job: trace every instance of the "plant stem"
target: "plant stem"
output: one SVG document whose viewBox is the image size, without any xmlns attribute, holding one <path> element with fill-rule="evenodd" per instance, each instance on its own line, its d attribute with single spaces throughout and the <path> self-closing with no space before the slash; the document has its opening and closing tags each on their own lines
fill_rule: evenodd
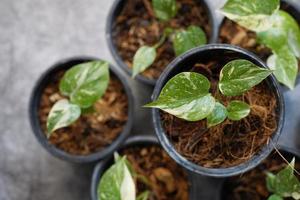
<svg viewBox="0 0 300 200">
<path fill-rule="evenodd" d="M 173 29 L 166 27 L 168 28 L 165 28 L 163 32 L 163 36 L 160 38 L 159 42 L 154 45 L 153 47 L 156 49 L 162 45 L 170 34 L 172 33 Z"/>
</svg>

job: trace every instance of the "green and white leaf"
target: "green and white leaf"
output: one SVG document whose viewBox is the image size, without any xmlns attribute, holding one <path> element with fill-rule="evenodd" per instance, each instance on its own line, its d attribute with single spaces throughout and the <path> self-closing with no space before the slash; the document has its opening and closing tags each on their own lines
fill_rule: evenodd
<svg viewBox="0 0 300 200">
<path fill-rule="evenodd" d="M 267 184 L 272 187 L 267 188 L 272 190 L 269 192 L 272 192 L 282 197 L 292 197 L 297 200 L 298 199 L 300 199 L 300 183 L 296 176 L 294 174 L 295 159 L 293 159 L 293 160 L 285 169 L 281 170 L 278 174 L 274 175 L 274 177 L 270 176 L 267 177 Z"/>
<path fill-rule="evenodd" d="M 116 160 L 115 164 L 110 167 L 104 174 L 101 179 L 99 184 L 97 194 L 98 192 L 98 199 L 101 200 L 135 200 L 136 190 L 134 181 L 126 164 L 126 158 L 124 155 L 124 157 L 117 159 Z"/>
<path fill-rule="evenodd" d="M 283 198 L 275 194 L 271 195 L 268 199 L 269 200 L 283 200 Z"/>
<path fill-rule="evenodd" d="M 258 33 L 258 41 L 263 44 L 267 46 L 273 50 L 273 52 L 276 51 L 283 46 L 288 46 L 296 57 L 300 58 L 300 28 L 296 20 L 288 13 L 280 10 L 274 14 L 273 14 L 271 18 L 273 26 L 269 29 L 265 31 L 261 32 Z"/>
<path fill-rule="evenodd" d="M 70 103 L 67 99 L 62 99 L 55 103 L 50 112 L 47 119 L 47 132 L 48 130 L 47 136 L 50 137 L 52 133 L 56 130 L 61 128 L 66 127 L 73 123 L 80 117 L 81 111 L 80 107 L 78 105 Z"/>
<path fill-rule="evenodd" d="M 280 0 L 263 0 L 265 1 L 259 0 L 228 0 L 220 12 L 230 19 L 234 21 L 248 29 L 257 32 L 267 30 L 272 26 L 274 21 L 270 20 L 270 16 L 279 9 L 280 4 Z"/>
<path fill-rule="evenodd" d="M 213 111 L 208 115 L 207 119 L 207 123 L 208 127 L 211 127 L 219 124 L 223 122 L 227 117 L 227 111 L 226 107 L 221 104 L 222 103 L 216 102 Z"/>
<path fill-rule="evenodd" d="M 247 103 L 240 101 L 231 101 L 227 107 L 227 114 L 229 119 L 235 121 L 241 120 L 243 118 L 247 117 L 250 113 L 250 107 Z"/>
<path fill-rule="evenodd" d="M 267 59 L 267 64 L 270 68 L 270 69 L 274 70 L 274 74 L 278 81 L 291 89 L 293 89 L 295 85 L 298 72 L 298 63 L 297 59 L 293 54 L 288 47 L 283 47 L 279 49 Z"/>
<path fill-rule="evenodd" d="M 196 121 L 201 120 L 207 117 L 213 110 L 215 106 L 215 100 L 209 92 L 210 84 L 209 80 L 204 76 L 200 74 L 192 72 L 183 72 L 178 74 L 169 80 L 163 88 L 157 100 L 144 106 L 149 107 L 158 108 L 164 110 L 164 111 L 176 116 L 176 117 L 184 119 L 188 121 Z"/>
<path fill-rule="evenodd" d="M 142 72 L 154 63 L 156 56 L 156 49 L 153 47 L 145 46 L 143 46 L 139 48 L 134 56 L 133 63 L 133 70 L 132 77 L 134 77 L 138 74 Z"/>
<path fill-rule="evenodd" d="M 146 191 L 145 191 L 139 195 L 138 196 L 136 200 L 148 200 L 150 193 L 148 190 Z"/>
<path fill-rule="evenodd" d="M 177 13 L 177 9 L 176 0 L 152 0 L 152 4 L 155 15 L 158 19 L 165 21 L 169 20 L 174 17 Z"/>
<path fill-rule="evenodd" d="M 226 64 L 221 71 L 220 76 L 219 88 L 222 94 L 226 96 L 237 96 L 242 94 L 261 82 L 272 73 L 272 71 L 267 69 L 261 68 L 256 65 L 253 63 L 247 60 L 237 59 L 239 60 L 234 60 Z"/>
<path fill-rule="evenodd" d="M 109 64 L 104 61 L 93 61 L 77 65 L 68 70 L 64 75 L 60 83 L 60 90 L 62 94 L 70 97 L 70 102 L 76 104 L 83 108 L 87 108 L 91 107 L 94 103 L 100 99 L 105 92 L 107 88 L 109 81 Z"/>
<path fill-rule="evenodd" d="M 196 26 L 190 26 L 185 30 L 177 31 L 174 35 L 173 40 L 173 44 L 176 55 L 178 56 L 195 47 L 203 45 L 207 43 L 206 35 L 205 33 L 200 27 Z"/>
</svg>

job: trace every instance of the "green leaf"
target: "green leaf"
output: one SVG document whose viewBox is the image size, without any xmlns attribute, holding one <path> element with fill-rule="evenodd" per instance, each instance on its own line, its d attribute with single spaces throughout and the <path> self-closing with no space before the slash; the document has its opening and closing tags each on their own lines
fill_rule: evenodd
<svg viewBox="0 0 300 200">
<path fill-rule="evenodd" d="M 297 59 L 293 54 L 288 47 L 285 46 L 280 49 L 276 50 L 276 52 L 268 58 L 267 63 L 267 64 L 270 68 L 270 69 L 274 70 L 274 74 L 278 81 L 291 89 L 293 89 L 295 85 L 298 72 L 298 63 Z"/>
<path fill-rule="evenodd" d="M 204 32 L 200 27 L 194 26 L 189 26 L 187 30 L 177 31 L 175 34 L 173 38 L 173 44 L 176 55 L 178 56 L 195 47 L 206 44 L 207 42 L 206 36 Z"/>
<path fill-rule="evenodd" d="M 81 111 L 80 107 L 74 104 L 69 103 L 69 101 L 65 99 L 62 99 L 55 103 L 50 112 L 48 116 L 47 123 L 47 129 L 48 133 L 47 136 L 50 137 L 52 133 L 56 130 L 60 128 L 66 127 L 73 123 L 74 122 L 80 117 Z"/>
<path fill-rule="evenodd" d="M 295 199 L 300 198 L 300 183 L 296 176 L 294 174 L 295 159 L 293 159 L 293 160 L 286 168 L 282 170 L 277 174 L 276 175 L 273 185 L 274 185 L 274 193 L 283 197 L 294 197 Z"/>
<path fill-rule="evenodd" d="M 280 4 L 280 0 L 263 0 L 265 1 L 259 0 L 228 0 L 224 6 L 221 11 L 225 16 L 250 30 L 255 31 L 259 31 L 268 30 L 272 25 L 270 18 L 271 15 L 279 9 Z"/>
<path fill-rule="evenodd" d="M 145 46 L 143 46 L 139 48 L 134 56 L 133 63 L 133 72 L 132 77 L 134 77 L 141 72 L 142 72 L 150 66 L 152 65 L 155 60 L 156 56 L 156 49 L 153 47 Z"/>
<path fill-rule="evenodd" d="M 115 164 L 110 167 L 103 175 L 100 181 L 98 188 L 98 199 L 101 200 L 135 200 L 136 190 L 134 181 L 132 177 L 126 164 L 126 157 L 122 157 L 121 159 L 115 159 L 117 160 Z"/>
<path fill-rule="evenodd" d="M 267 172 L 266 184 L 267 184 L 268 191 L 273 192 L 275 191 L 275 187 L 274 184 L 276 177 L 275 175 L 269 172 Z"/>
<path fill-rule="evenodd" d="M 271 71 L 257 66 L 251 62 L 247 60 L 233 60 L 225 65 L 221 71 L 220 76 L 219 88 L 222 94 L 226 96 L 237 96 L 242 94 L 261 82 L 273 72 Z"/>
<path fill-rule="evenodd" d="M 169 80 L 163 88 L 157 100 L 149 104 L 145 105 L 145 107 L 149 107 L 158 108 L 178 117 L 184 119 L 188 121 L 197 121 L 206 118 L 213 110 L 215 106 L 215 100 L 209 92 L 210 84 L 209 80 L 204 76 L 200 74 L 192 72 L 183 72 L 178 74 Z"/>
<path fill-rule="evenodd" d="M 288 46 L 296 57 L 300 58 L 300 29 L 298 24 L 296 20 L 288 13 L 284 11 L 279 11 L 272 15 L 271 19 L 273 26 L 267 30 L 262 32 L 258 32 L 258 40 L 260 43 L 265 45 L 273 50 L 273 52 L 276 51 L 284 46 Z"/>
<path fill-rule="evenodd" d="M 107 88 L 109 81 L 109 63 L 102 61 L 93 61 L 74 66 L 65 73 L 60 83 L 60 90 L 63 95 L 69 96 L 72 103 L 76 104 L 82 108 L 86 108 L 91 107 L 94 103 L 100 99 L 105 92 Z"/>
<path fill-rule="evenodd" d="M 271 195 L 268 199 L 269 200 L 283 200 L 283 198 L 275 194 Z"/>
<path fill-rule="evenodd" d="M 139 195 L 138 196 L 136 200 L 148 200 L 150 192 L 148 190 L 146 191 L 145 191 Z"/>
<path fill-rule="evenodd" d="M 223 122 L 227 117 L 227 110 L 221 103 L 217 102 L 216 101 L 215 106 L 211 114 L 209 115 L 208 115 L 207 119 L 208 127 L 211 127 L 219 124 Z"/>
<path fill-rule="evenodd" d="M 154 11 L 156 17 L 161 20 L 166 21 L 174 17 L 177 13 L 177 11 L 176 0 L 152 0 L 152 4 Z"/>
<path fill-rule="evenodd" d="M 240 101 L 231 101 L 227 107 L 228 117 L 228 118 L 234 121 L 237 121 L 248 116 L 250 112 L 250 107 L 247 103 Z"/>
</svg>

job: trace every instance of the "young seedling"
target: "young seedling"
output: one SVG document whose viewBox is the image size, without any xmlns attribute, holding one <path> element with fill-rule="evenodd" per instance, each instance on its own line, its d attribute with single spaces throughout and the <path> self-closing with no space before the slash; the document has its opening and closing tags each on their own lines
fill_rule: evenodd
<svg viewBox="0 0 300 200">
<path fill-rule="evenodd" d="M 81 114 L 88 110 L 92 110 L 94 103 L 98 101 L 102 97 L 106 90 L 109 82 L 109 63 L 102 61 L 93 61 L 74 66 L 70 69 L 66 71 L 63 77 L 60 82 L 59 89 L 61 94 L 70 98 L 68 99 L 63 99 L 56 102 L 52 108 L 48 116 L 47 123 L 47 136 L 50 137 L 53 132 L 58 129 L 69 126 L 73 123 L 79 118 Z"/>
<path fill-rule="evenodd" d="M 272 193 L 274 194 L 267 199 L 270 200 L 282 200 L 289 197 L 298 200 L 300 199 L 300 182 L 294 174 L 295 160 L 294 158 L 291 163 L 284 169 L 275 175 L 269 172 L 268 171 L 266 181 L 268 190 Z"/>
<path fill-rule="evenodd" d="M 236 22 L 240 25 L 252 31 L 256 32 L 257 36 L 257 42 L 271 49 L 273 54 L 268 58 L 267 63 L 270 68 L 274 70 L 274 75 L 276 76 L 277 80 L 291 89 L 294 88 L 298 70 L 298 60 L 300 57 L 300 29 L 296 20 L 288 13 L 279 9 L 280 5 L 280 0 L 242 0 L 244 1 L 236 0 L 228 0 L 227 2 L 221 10 L 224 15 L 230 19 Z"/>
<path fill-rule="evenodd" d="M 134 77 L 138 74 L 142 72 L 153 64 L 156 58 L 156 51 L 170 36 L 173 43 L 173 47 L 176 55 L 177 56 L 193 48 L 207 43 L 206 35 L 203 30 L 199 27 L 192 25 L 185 30 L 174 30 L 170 27 L 166 27 L 161 38 L 155 45 L 151 46 L 141 46 L 137 51 L 133 59 L 133 70 L 132 77 Z M 174 17 L 177 13 L 177 9 L 176 0 L 152 0 L 152 6 L 156 17 L 163 23 L 165 23 Z"/>
<path fill-rule="evenodd" d="M 136 190 L 135 179 L 139 178 L 143 180 L 141 181 L 147 182 L 146 178 L 136 173 L 130 163 L 126 158 L 126 156 L 121 157 L 115 152 L 115 164 L 110 167 L 103 175 L 98 186 L 98 192 L 97 190 L 99 200 L 147 200 L 150 193 L 146 190 L 136 197 Z"/>
<path fill-rule="evenodd" d="M 235 100 L 230 102 L 227 107 L 222 103 L 222 99 L 218 96 L 222 94 L 229 97 L 242 95 L 242 94 L 261 82 L 273 72 L 267 69 L 261 68 L 249 61 L 245 60 L 233 60 L 225 65 L 220 72 L 220 79 L 218 85 L 218 91 L 216 97 L 213 97 L 211 93 L 209 92 L 211 87 L 210 82 L 206 77 L 198 73 L 192 72 L 183 72 L 178 74 L 169 80 L 163 88 L 157 100 L 144 106 L 147 107 L 158 108 L 179 118 L 189 121 L 198 121 L 207 118 L 207 126 L 209 127 L 217 125 L 223 122 L 227 118 L 234 121 L 239 120 L 247 116 L 250 112 L 250 106 L 244 102 Z"/>
</svg>

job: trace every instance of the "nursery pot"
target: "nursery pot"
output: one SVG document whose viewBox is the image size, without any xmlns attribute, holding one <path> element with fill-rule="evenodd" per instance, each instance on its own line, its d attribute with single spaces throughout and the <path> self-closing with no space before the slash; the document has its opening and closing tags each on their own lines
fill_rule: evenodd
<svg viewBox="0 0 300 200">
<path fill-rule="evenodd" d="M 294 149 L 292 149 L 284 147 L 279 147 L 279 151 L 281 155 L 281 156 L 275 151 L 266 159 L 274 159 L 282 161 L 281 163 L 286 163 L 286 161 L 290 162 L 293 158 L 296 158 L 296 166 L 299 166 L 300 158 L 300 152 Z M 226 179 L 223 183 L 222 191 L 219 193 L 218 200 L 222 200 L 227 199 L 233 200 L 231 196 L 228 197 L 227 195 L 230 195 L 232 189 L 229 186 L 231 182 L 232 185 L 235 181 L 236 186 L 241 187 L 241 186 L 245 187 L 245 185 L 239 182 L 238 182 L 240 178 L 244 179 L 248 177 L 250 178 L 250 180 L 248 180 L 251 184 L 253 179 L 252 180 L 247 173 L 240 177 L 235 177 L 231 178 L 234 180 L 230 180 L 230 178 Z M 268 172 L 268 168 L 264 167 L 267 166 L 263 164 L 258 166 L 255 169 L 259 170 L 259 172 Z M 255 179 L 256 180 L 262 180 L 266 178 L 265 176 L 260 179 L 259 178 L 257 173 Z M 260 183 L 254 182 L 256 183 L 255 185 L 260 188 L 262 186 L 258 186 L 256 185 Z M 283 156 L 286 160 L 285 162 L 283 158 L 280 157 Z M 253 191 L 253 184 L 251 188 Z M 258 192 L 256 191 L 257 192 L 253 194 L 255 194 Z"/>
<path fill-rule="evenodd" d="M 39 108 L 41 100 L 41 97 L 46 87 L 50 82 L 52 77 L 58 73 L 58 72 L 67 70 L 75 65 L 90 61 L 99 60 L 99 59 L 91 57 L 74 57 L 60 61 L 52 66 L 44 72 L 36 83 L 31 95 L 29 107 L 29 113 L 30 123 L 34 134 L 39 143 L 52 155 L 63 160 L 72 162 L 77 163 L 86 163 L 95 161 L 103 159 L 105 156 L 109 155 L 116 150 L 129 134 L 133 123 L 133 113 L 134 99 L 126 78 L 114 67 L 110 65 L 109 67 L 110 71 L 110 74 L 117 78 L 121 83 L 123 87 L 127 97 L 128 103 L 128 109 L 127 113 L 128 117 L 126 124 L 124 124 L 122 132 L 119 135 L 112 143 L 104 148 L 98 152 L 93 153 L 86 155 L 74 155 L 66 152 L 49 143 L 46 135 L 42 129 L 41 124 L 39 118 Z"/>
<path fill-rule="evenodd" d="M 208 178 L 208 177 L 197 176 L 197 174 L 192 173 L 186 170 L 187 174 L 189 183 L 189 200 L 208 199 L 216 199 L 219 195 L 218 193 L 221 189 L 222 183 L 220 180 Z M 91 200 L 98 200 L 97 189 L 99 183 L 103 174 L 113 163 L 113 154 L 105 160 L 104 160 L 97 164 L 94 170 L 91 183 Z M 144 146 L 155 145 L 160 146 L 158 141 L 157 141 L 156 137 L 152 136 L 135 136 L 130 138 L 122 145 L 121 149 L 125 149 L 125 148 L 137 146 Z M 206 195 L 202 194 L 202 191 L 206 193 Z"/>
<path fill-rule="evenodd" d="M 115 0 L 112 6 L 107 19 L 106 26 L 106 39 L 108 43 L 108 46 L 110 50 L 112 55 L 116 62 L 127 74 L 131 76 L 132 75 L 132 71 L 124 61 L 120 55 L 114 40 L 114 35 L 115 23 L 117 19 L 118 16 L 120 15 L 128 1 L 126 0 Z M 202 5 L 205 9 L 207 13 L 209 20 L 211 28 L 211 32 L 209 36 L 209 40 L 208 43 L 214 43 L 217 41 L 218 33 L 217 22 L 214 14 L 214 10 L 211 6 L 208 0 L 194 0 L 201 2 Z M 136 77 L 137 80 L 143 83 L 154 86 L 157 80 L 148 78 L 140 74 L 139 73 Z"/>
<path fill-rule="evenodd" d="M 168 137 L 164 129 L 161 118 L 159 109 L 152 109 L 152 117 L 155 128 L 156 135 L 158 136 L 160 142 L 169 155 L 178 163 L 187 169 L 197 174 L 199 174 L 214 177 L 227 177 L 243 173 L 255 167 L 272 152 L 274 143 L 275 145 L 281 133 L 284 120 L 284 101 L 275 78 L 272 74 L 265 81 L 269 90 L 273 92 L 277 102 L 277 128 L 271 137 L 269 142 L 264 146 L 258 154 L 253 156 L 250 160 L 236 166 L 220 168 L 205 168 L 190 161 L 178 153 L 171 141 Z M 258 57 L 251 53 L 238 47 L 227 45 L 215 44 L 213 45 L 209 45 L 202 47 L 193 49 L 178 57 L 173 61 L 172 61 L 160 77 L 155 87 L 152 97 L 153 101 L 157 99 L 162 89 L 169 79 L 170 79 L 180 72 L 188 71 L 192 68 L 194 64 L 212 59 L 218 59 L 230 57 L 231 59 L 246 59 L 261 67 L 268 68 Z"/>
</svg>

